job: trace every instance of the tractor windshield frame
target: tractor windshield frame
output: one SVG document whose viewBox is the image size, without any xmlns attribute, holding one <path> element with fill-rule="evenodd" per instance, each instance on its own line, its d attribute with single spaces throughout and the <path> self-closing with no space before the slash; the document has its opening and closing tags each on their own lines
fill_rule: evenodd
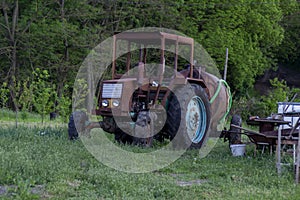
<svg viewBox="0 0 300 200">
<path fill-rule="evenodd" d="M 132 44 L 139 45 L 139 62 L 146 64 L 147 46 L 155 45 L 159 45 L 160 57 L 160 66 L 164 68 L 164 62 L 165 56 L 166 46 L 171 45 L 175 45 L 174 64 L 174 71 L 177 71 L 178 65 L 178 58 L 179 46 L 182 45 L 189 46 L 189 55 L 190 77 L 192 78 L 193 65 L 194 53 L 194 42 L 193 38 L 162 32 L 123 32 L 113 36 L 113 44 L 112 71 L 112 79 L 119 79 L 123 74 L 117 74 L 117 58 L 119 57 L 118 46 L 118 41 L 125 41 L 127 46 L 125 51 L 127 55 L 126 58 L 126 70 L 125 68 L 126 74 L 131 68 L 131 62 Z M 160 71 L 164 71 L 162 68 Z"/>
</svg>

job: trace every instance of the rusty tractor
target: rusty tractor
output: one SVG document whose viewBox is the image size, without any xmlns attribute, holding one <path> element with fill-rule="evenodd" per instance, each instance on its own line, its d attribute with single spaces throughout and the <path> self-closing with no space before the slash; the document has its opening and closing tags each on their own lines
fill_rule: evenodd
<svg viewBox="0 0 300 200">
<path fill-rule="evenodd" d="M 220 121 L 224 119 L 230 107 L 230 89 L 224 81 L 205 71 L 204 67 L 197 66 L 194 60 L 194 40 L 188 37 L 164 32 L 123 32 L 113 36 L 111 76 L 101 79 L 97 96 L 97 106 L 94 113 L 103 119 L 99 122 L 89 122 L 88 115 L 82 111 L 74 111 L 70 117 L 68 133 L 70 139 L 76 139 L 79 134 L 95 128 L 101 128 L 106 132 L 114 134 L 115 140 L 121 143 L 126 143 L 144 146 L 151 146 L 154 139 L 159 141 L 170 140 L 175 148 L 187 147 L 192 148 L 200 148 L 209 136 L 217 137 L 217 127 Z M 117 52 L 121 48 L 126 49 L 127 53 L 121 54 Z M 187 59 L 183 59 L 178 55 L 184 51 Z M 154 43 L 157 47 L 153 48 Z"/>
</svg>

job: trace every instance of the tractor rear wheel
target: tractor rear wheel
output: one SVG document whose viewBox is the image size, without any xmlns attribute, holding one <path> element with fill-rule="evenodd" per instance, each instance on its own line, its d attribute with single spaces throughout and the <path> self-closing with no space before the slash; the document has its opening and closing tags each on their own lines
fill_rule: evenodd
<svg viewBox="0 0 300 200">
<path fill-rule="evenodd" d="M 206 140 L 207 132 L 210 122 L 210 106 L 209 101 L 207 95 L 204 90 L 201 86 L 195 84 L 191 84 L 183 87 L 179 89 L 175 92 L 170 100 L 167 115 L 167 122 L 166 129 L 172 141 L 175 148 L 180 148 L 185 147 L 190 144 L 189 148 L 195 148 L 199 149 L 203 144 Z"/>
</svg>

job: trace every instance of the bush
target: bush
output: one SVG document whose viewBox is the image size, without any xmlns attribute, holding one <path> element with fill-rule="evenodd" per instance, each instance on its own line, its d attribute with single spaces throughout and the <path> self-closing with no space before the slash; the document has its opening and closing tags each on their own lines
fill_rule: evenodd
<svg viewBox="0 0 300 200">
<path fill-rule="evenodd" d="M 295 94 L 299 93 L 300 90 L 297 88 L 291 88 L 287 86 L 286 81 L 282 80 L 278 80 L 278 78 L 274 78 L 274 79 L 270 81 L 272 88 L 268 95 L 261 96 L 259 95 L 253 96 L 255 97 L 244 96 L 234 99 L 233 104 L 232 113 L 241 115 L 243 119 L 247 119 L 250 116 L 254 116 L 265 117 L 269 116 L 273 113 L 277 113 L 277 109 L 278 107 L 277 103 L 280 102 L 290 101 Z M 299 97 L 298 99 L 293 100 L 296 101 L 300 101 Z"/>
</svg>

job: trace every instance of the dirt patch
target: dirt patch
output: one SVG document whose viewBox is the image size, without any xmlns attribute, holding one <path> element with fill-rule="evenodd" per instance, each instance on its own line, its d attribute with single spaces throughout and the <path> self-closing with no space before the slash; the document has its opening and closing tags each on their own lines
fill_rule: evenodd
<svg viewBox="0 0 300 200">
<path fill-rule="evenodd" d="M 5 186 L 0 186 L 0 196 L 3 195 L 5 195 L 7 192 L 7 187 Z"/>
<path fill-rule="evenodd" d="M 1 186 L 0 187 L 0 196 L 9 195 L 13 193 L 13 190 L 14 192 L 17 188 L 17 186 L 13 185 L 7 186 L 3 185 Z"/>
<path fill-rule="evenodd" d="M 176 182 L 176 184 L 183 187 L 185 186 L 200 185 L 204 183 L 206 183 L 209 181 L 206 179 L 198 179 L 186 181 L 181 180 L 177 180 L 181 178 L 180 177 L 184 176 L 184 174 L 172 174 L 174 173 L 171 174 L 169 175 L 177 179 Z"/>
<path fill-rule="evenodd" d="M 14 195 L 15 191 L 19 190 L 17 189 L 19 188 L 15 185 L 7 185 L 9 186 L 4 185 L 0 185 L 0 197 L 3 196 L 9 196 Z M 37 185 L 30 187 L 30 193 L 36 195 L 40 195 L 45 196 L 46 192 L 45 194 L 45 186 L 43 185 Z"/>
<path fill-rule="evenodd" d="M 183 187 L 188 186 L 196 185 L 200 185 L 204 183 L 206 183 L 209 181 L 205 179 L 195 179 L 197 180 L 185 181 L 176 181 L 176 184 Z"/>
</svg>

